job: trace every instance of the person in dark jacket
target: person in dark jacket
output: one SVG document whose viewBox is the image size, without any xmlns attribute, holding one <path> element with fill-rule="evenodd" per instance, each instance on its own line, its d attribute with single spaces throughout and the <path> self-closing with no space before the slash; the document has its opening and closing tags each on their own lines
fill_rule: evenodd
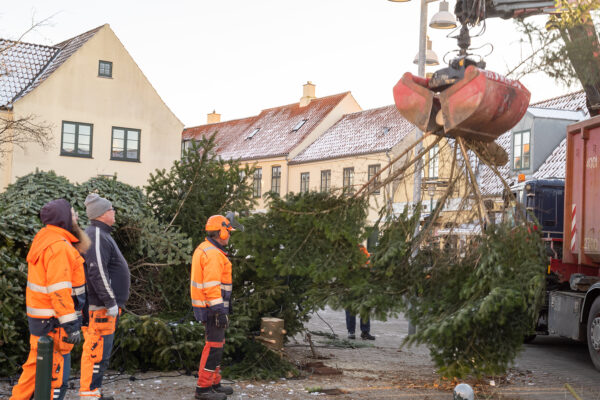
<svg viewBox="0 0 600 400">
<path fill-rule="evenodd" d="M 83 328 L 84 336 L 84 343 L 81 362 L 80 391 L 80 399 L 89 398 L 111 400 L 114 398 L 102 395 L 101 390 L 103 375 L 108 367 L 118 318 L 121 309 L 129 299 L 130 279 L 130 273 L 128 265 L 111 234 L 112 227 L 115 222 L 115 212 L 110 201 L 101 197 L 97 193 L 92 193 L 85 199 L 86 213 L 91 222 L 86 231 L 92 242 L 90 250 L 84 255 L 88 305 L 89 326 Z"/>
</svg>

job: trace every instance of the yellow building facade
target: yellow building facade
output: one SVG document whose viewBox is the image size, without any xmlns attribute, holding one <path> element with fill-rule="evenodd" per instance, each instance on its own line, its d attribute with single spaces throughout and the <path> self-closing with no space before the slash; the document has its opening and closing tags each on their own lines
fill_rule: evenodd
<svg viewBox="0 0 600 400">
<path fill-rule="evenodd" d="M 22 44 L 22 52 L 33 51 L 50 56 L 46 64 L 41 66 L 38 76 L 32 78 L 23 91 L 3 105 L 3 113 L 14 118 L 32 116 L 35 121 L 51 126 L 50 146 L 46 150 L 35 144 L 28 144 L 22 149 L 15 146 L 3 160 L 0 173 L 0 188 L 37 169 L 46 171 L 52 170 L 74 182 L 81 182 L 98 175 L 117 176 L 118 180 L 142 187 L 147 181 L 149 174 L 157 168 L 169 168 L 180 155 L 180 134 L 184 126 L 163 101 L 109 26 L 104 25 L 54 46 Z"/>
<path fill-rule="evenodd" d="M 184 149 L 191 141 L 215 135 L 217 155 L 227 160 L 240 160 L 243 165 L 255 167 L 255 175 L 250 178 L 254 188 L 254 196 L 257 203 L 255 211 L 262 211 L 266 209 L 264 194 L 272 190 L 283 196 L 294 189 L 290 173 L 290 160 L 303 151 L 326 132 L 329 128 L 346 115 L 360 110 L 360 106 L 349 92 L 317 98 L 315 94 L 315 85 L 308 81 L 303 87 L 302 96 L 299 102 L 263 110 L 258 115 L 242 119 L 221 122 L 219 114 L 214 113 L 208 114 L 207 125 L 186 128 L 183 132 L 182 137 Z"/>
</svg>

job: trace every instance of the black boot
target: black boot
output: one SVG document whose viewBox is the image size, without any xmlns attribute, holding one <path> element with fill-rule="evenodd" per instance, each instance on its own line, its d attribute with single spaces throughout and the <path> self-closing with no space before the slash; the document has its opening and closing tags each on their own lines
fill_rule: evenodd
<svg viewBox="0 0 600 400">
<path fill-rule="evenodd" d="M 226 395 L 230 395 L 233 394 L 234 391 L 232 387 L 228 386 L 224 386 L 219 383 L 220 384 L 214 385 L 213 384 L 212 388 L 215 392 L 220 393 L 222 393 Z"/>
<path fill-rule="evenodd" d="M 222 393 L 215 392 L 212 387 L 205 388 L 197 387 L 196 388 L 195 399 L 202 400 L 225 400 L 227 399 L 227 395 Z"/>
<path fill-rule="evenodd" d="M 361 335 L 361 339 L 364 340 L 374 340 L 377 339 L 368 332 L 362 332 Z"/>
</svg>

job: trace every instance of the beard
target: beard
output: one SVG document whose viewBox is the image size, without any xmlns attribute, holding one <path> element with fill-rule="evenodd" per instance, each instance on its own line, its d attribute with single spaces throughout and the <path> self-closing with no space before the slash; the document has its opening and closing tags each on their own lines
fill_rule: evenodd
<svg viewBox="0 0 600 400">
<path fill-rule="evenodd" d="M 81 228 L 77 223 L 73 223 L 72 232 L 79 240 L 79 242 L 73 243 L 74 247 L 78 250 L 81 255 L 85 254 L 91 246 L 91 240 L 87 234 Z"/>
</svg>

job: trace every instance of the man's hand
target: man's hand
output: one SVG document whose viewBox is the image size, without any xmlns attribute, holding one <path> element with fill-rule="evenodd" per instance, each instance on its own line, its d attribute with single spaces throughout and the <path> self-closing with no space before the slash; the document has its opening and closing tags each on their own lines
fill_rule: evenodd
<svg viewBox="0 0 600 400">
<path fill-rule="evenodd" d="M 216 327 L 221 328 L 227 328 L 228 326 L 228 315 L 226 314 L 216 314 L 215 317 L 215 321 Z"/>
<path fill-rule="evenodd" d="M 63 341 L 70 344 L 77 344 L 81 342 L 81 330 L 77 330 L 69 333 L 68 332 L 68 336 L 64 337 L 63 336 Z"/>
<path fill-rule="evenodd" d="M 114 306 L 107 309 L 106 315 L 110 317 L 117 317 L 119 312 L 119 310 L 118 305 L 115 304 Z"/>
</svg>

